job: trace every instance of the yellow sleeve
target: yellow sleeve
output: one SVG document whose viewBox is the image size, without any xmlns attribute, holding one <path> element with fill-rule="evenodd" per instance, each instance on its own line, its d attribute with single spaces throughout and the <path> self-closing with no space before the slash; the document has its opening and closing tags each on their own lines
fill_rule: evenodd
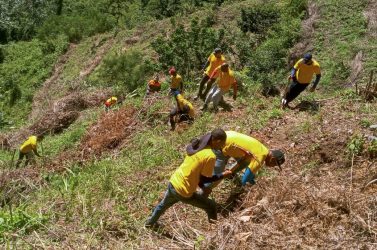
<svg viewBox="0 0 377 250">
<path fill-rule="evenodd" d="M 250 163 L 249 166 L 250 170 L 254 173 L 252 174 L 256 174 L 262 166 L 263 163 L 266 157 L 266 155 L 258 155 L 255 159 L 254 155 L 253 158 Z"/>
<path fill-rule="evenodd" d="M 296 70 L 299 69 L 300 66 L 303 60 L 304 59 L 299 59 L 301 60 L 298 60 L 294 66 L 294 67 Z"/>
<path fill-rule="evenodd" d="M 314 72 L 316 75 L 321 74 L 320 67 L 319 63 L 316 62 L 314 70 Z"/>
</svg>

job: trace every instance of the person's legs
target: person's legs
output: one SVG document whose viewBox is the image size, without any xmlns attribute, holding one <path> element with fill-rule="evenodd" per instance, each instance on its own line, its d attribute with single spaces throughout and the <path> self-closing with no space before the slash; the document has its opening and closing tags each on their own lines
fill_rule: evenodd
<svg viewBox="0 0 377 250">
<path fill-rule="evenodd" d="M 217 88 L 217 90 L 213 95 L 213 97 L 212 95 L 214 109 L 217 110 L 218 108 L 219 103 L 221 100 L 223 96 L 224 92 L 221 88 Z"/>
<path fill-rule="evenodd" d="M 148 218 L 145 224 L 148 226 L 151 226 L 156 223 L 160 216 L 171 206 L 179 201 L 179 199 L 176 195 L 176 192 L 170 182 L 168 185 L 168 188 L 163 199 L 154 209 L 151 216 Z"/>
<path fill-rule="evenodd" d="M 205 97 L 203 93 L 201 92 L 203 92 L 204 84 L 207 83 L 208 79 L 209 81 L 209 76 L 206 74 L 204 74 L 199 86 L 198 94 L 197 95 L 194 99 L 197 100 L 199 98 L 204 99 Z"/>
<path fill-rule="evenodd" d="M 194 193 L 192 197 L 188 199 L 182 199 L 181 201 L 183 202 L 202 209 L 206 211 L 209 220 L 217 220 L 216 203 L 212 200 L 208 198 L 204 195 L 198 194 L 199 193 Z"/>
<path fill-rule="evenodd" d="M 25 154 L 20 151 L 19 152 L 19 157 L 16 163 L 16 168 L 18 168 L 22 161 L 25 156 Z"/>
<path fill-rule="evenodd" d="M 242 186 L 246 185 L 246 183 L 255 184 L 255 176 L 250 169 L 250 168 L 247 167 L 242 178 Z"/>
<path fill-rule="evenodd" d="M 213 94 L 217 91 L 217 85 L 216 85 L 214 86 L 213 86 L 211 90 L 209 92 L 205 100 L 205 102 L 202 109 L 206 109 L 208 106 L 211 101 L 212 103 L 213 98 Z"/>
<path fill-rule="evenodd" d="M 208 82 L 205 90 L 201 98 L 203 100 L 204 100 L 211 89 L 214 84 L 215 86 L 217 85 L 210 82 Z"/>
<path fill-rule="evenodd" d="M 26 160 L 24 166 L 24 167 L 28 166 L 28 165 L 30 162 L 31 160 L 33 165 L 34 164 L 36 163 L 36 162 L 34 158 L 34 153 L 32 152 L 28 152 L 26 155 Z"/>
<path fill-rule="evenodd" d="M 174 119 L 175 117 L 178 113 L 178 108 L 177 107 L 173 108 L 170 112 L 169 119 L 171 127 L 171 130 L 175 130 L 175 126 L 176 124 Z"/>
<path fill-rule="evenodd" d="M 309 84 L 300 84 L 299 82 L 295 81 L 296 82 L 292 82 L 286 94 L 284 99 L 286 100 L 286 105 L 288 105 L 288 103 L 294 100 L 301 92 L 305 90 L 308 85 Z"/>
</svg>

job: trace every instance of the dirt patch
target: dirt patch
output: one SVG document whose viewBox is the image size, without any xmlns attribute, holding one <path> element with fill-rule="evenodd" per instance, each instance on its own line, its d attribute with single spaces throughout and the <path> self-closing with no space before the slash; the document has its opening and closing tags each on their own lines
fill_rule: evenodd
<svg viewBox="0 0 377 250">
<path fill-rule="evenodd" d="M 374 0 L 370 0 L 369 3 L 367 10 L 367 11 L 364 12 L 364 14 L 368 22 L 368 35 L 369 35 L 373 38 L 377 38 L 377 2 Z"/>
<path fill-rule="evenodd" d="M 80 148 L 84 155 L 100 155 L 104 152 L 115 149 L 123 145 L 124 140 L 132 136 L 134 132 L 138 129 L 138 125 L 137 120 L 134 120 L 134 116 L 136 112 L 135 108 L 127 107 L 123 107 L 117 111 L 111 111 L 107 113 L 104 113 L 97 123 L 96 123 L 91 127 L 83 138 L 81 144 Z"/>
<path fill-rule="evenodd" d="M 7 142 L 12 148 L 16 147 L 29 136 L 33 134 L 46 134 L 50 133 L 54 134 L 62 132 L 66 128 L 70 126 L 80 115 L 80 111 L 84 110 L 88 108 L 95 107 L 102 104 L 108 95 L 107 91 L 102 90 L 94 93 L 87 94 L 79 92 L 75 92 L 58 100 L 52 104 L 50 108 L 44 111 L 44 114 L 30 126 L 20 130 L 14 134 L 6 136 Z"/>
</svg>

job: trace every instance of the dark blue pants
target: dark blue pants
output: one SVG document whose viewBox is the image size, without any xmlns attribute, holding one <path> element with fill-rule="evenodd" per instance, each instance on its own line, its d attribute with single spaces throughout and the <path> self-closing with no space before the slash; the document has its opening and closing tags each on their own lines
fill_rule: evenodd
<svg viewBox="0 0 377 250">
<path fill-rule="evenodd" d="M 169 183 L 168 188 L 163 199 L 155 208 L 151 216 L 146 223 L 147 225 L 151 225 L 155 224 L 161 215 L 170 207 L 176 203 L 180 201 L 184 203 L 189 204 L 202 209 L 205 210 L 208 216 L 208 219 L 217 220 L 216 204 L 214 201 L 202 195 L 195 193 L 189 198 L 183 197 L 177 193 L 171 183 Z"/>
<path fill-rule="evenodd" d="M 303 91 L 304 91 L 309 84 L 302 84 L 297 81 L 293 81 L 290 85 L 287 92 L 285 96 L 286 101 L 287 99 L 287 104 L 292 101 Z"/>
</svg>

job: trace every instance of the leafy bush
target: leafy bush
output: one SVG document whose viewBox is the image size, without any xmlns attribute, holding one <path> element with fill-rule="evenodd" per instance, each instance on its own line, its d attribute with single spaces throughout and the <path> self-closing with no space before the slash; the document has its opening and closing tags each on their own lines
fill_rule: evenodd
<svg viewBox="0 0 377 250">
<path fill-rule="evenodd" d="M 286 72 L 286 64 L 288 51 L 299 38 L 301 27 L 301 18 L 305 15 L 302 11 L 304 6 L 306 6 L 306 0 L 294 0 L 278 8 L 273 5 L 268 5 L 260 4 L 249 10 L 245 10 L 245 13 L 251 13 L 253 19 L 262 18 L 267 18 L 269 21 L 256 21 L 256 24 L 252 24 L 246 29 L 251 29 L 254 31 L 263 32 L 266 33 L 257 39 L 260 40 L 254 43 L 259 44 L 251 54 L 248 63 L 250 70 L 250 76 L 254 81 L 261 82 L 265 87 L 269 88 L 283 79 Z M 294 15 L 290 14 L 293 12 L 300 14 Z M 242 21 L 240 24 L 242 30 Z"/>
<path fill-rule="evenodd" d="M 136 89 L 140 86 L 146 86 L 146 77 L 150 75 L 153 71 L 153 66 L 150 60 L 143 57 L 143 53 L 137 50 L 132 50 L 125 53 L 118 55 L 118 54 L 109 56 L 105 58 L 102 66 L 99 73 L 100 81 L 104 81 L 113 86 L 120 87 L 125 90 L 132 91 Z"/>
<path fill-rule="evenodd" d="M 223 41 L 225 32 L 222 28 L 217 31 L 209 27 L 208 23 L 205 21 L 200 21 L 197 19 L 193 19 L 189 28 L 186 29 L 182 24 L 179 24 L 177 28 L 173 32 L 169 38 L 160 37 L 155 40 L 152 44 L 153 49 L 158 53 L 161 66 L 161 68 L 165 69 L 171 66 L 175 66 L 179 72 L 190 76 L 191 71 L 200 69 L 207 59 L 209 53 L 217 47 L 221 47 L 223 50 L 227 50 L 228 46 Z"/>
<path fill-rule="evenodd" d="M 280 12 L 274 4 L 270 3 L 268 4 L 261 4 L 251 8 L 241 10 L 241 20 L 238 25 L 243 32 L 250 32 L 263 34 L 267 32 L 270 27 L 278 21 L 280 16 Z"/>
<path fill-rule="evenodd" d="M 22 114 L 27 113 L 26 107 L 31 103 L 34 92 L 43 82 L 49 75 L 56 60 L 67 48 L 67 41 L 65 36 L 59 36 L 48 42 L 42 42 L 37 39 L 34 39 L 28 42 L 23 41 L 15 43 L 11 43 L 3 46 L 4 56 L 4 61 L 0 65 L 0 94 L 2 97 L 0 100 L 0 105 L 6 116 L 12 114 L 13 119 Z M 13 111 L 18 110 L 18 112 Z"/>
<path fill-rule="evenodd" d="M 76 42 L 80 41 L 84 37 L 93 35 L 97 33 L 101 33 L 111 29 L 115 25 L 115 21 L 111 18 L 105 15 L 103 15 L 94 11 L 86 16 L 79 15 L 65 16 L 53 16 L 47 19 L 45 23 L 38 29 L 38 36 L 41 40 L 46 41 L 60 34 L 65 34 L 68 38 L 70 42 Z"/>
</svg>

